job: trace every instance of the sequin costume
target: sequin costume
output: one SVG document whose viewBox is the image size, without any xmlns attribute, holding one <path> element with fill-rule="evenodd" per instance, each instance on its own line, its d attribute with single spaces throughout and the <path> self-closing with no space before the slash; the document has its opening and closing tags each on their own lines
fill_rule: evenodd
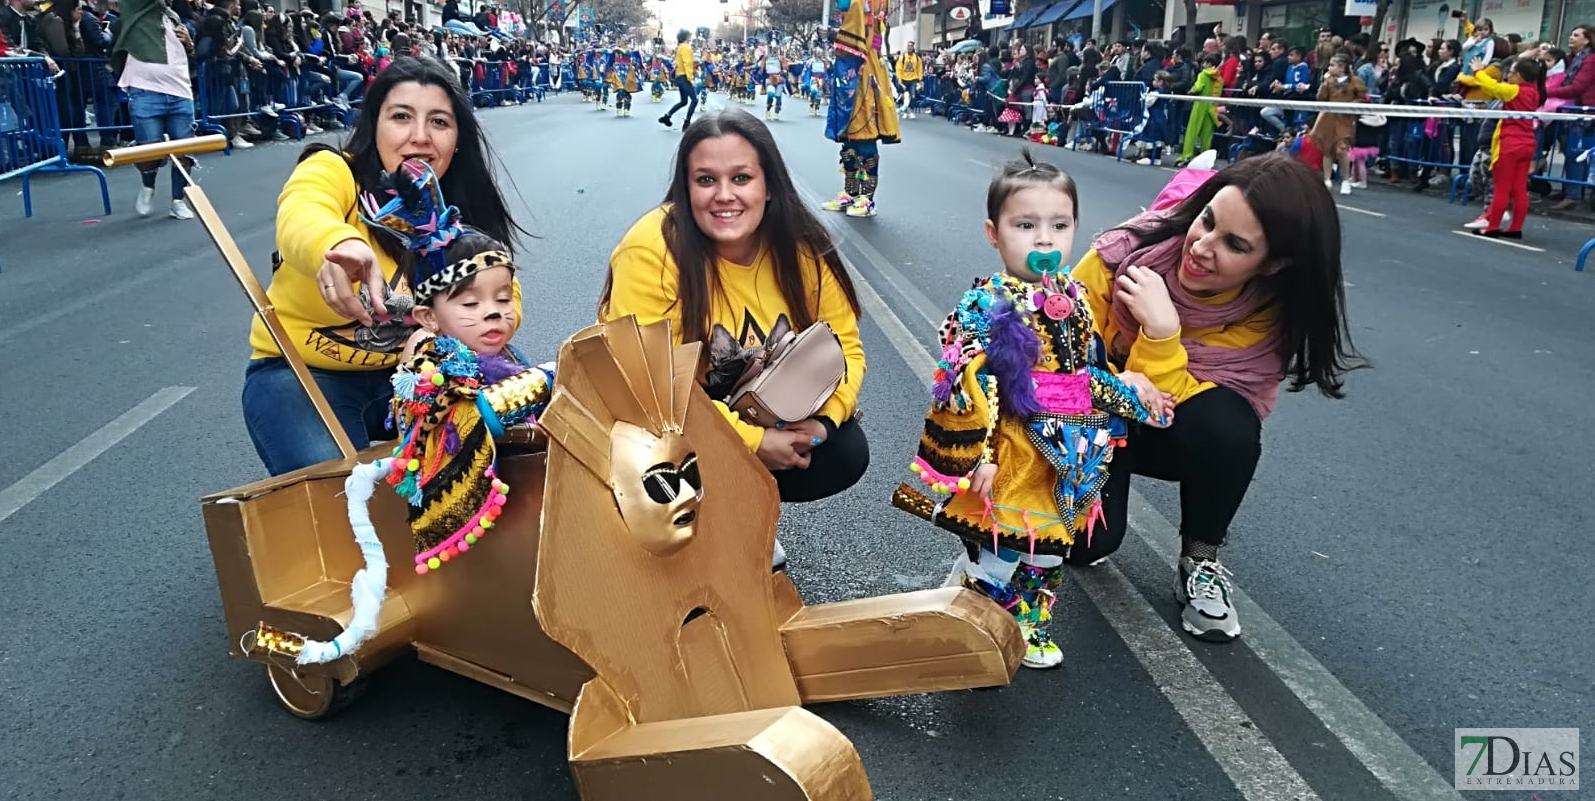
<svg viewBox="0 0 1595 801">
<path fill-rule="evenodd" d="M 961 537 L 969 544 L 1030 554 L 1065 555 L 1079 536 L 1089 538 L 1101 515 L 1100 493 L 1115 446 L 1127 434 L 1127 420 L 1145 421 L 1148 412 L 1131 389 L 1109 372 L 1082 285 L 1058 272 L 1040 286 L 1001 274 L 975 282 L 939 332 L 943 353 L 932 387 L 933 399 L 913 469 L 932 490 L 929 497 L 904 484 L 893 501 Z M 989 502 L 963 489 L 979 465 L 997 464 L 993 497 Z"/>
<path fill-rule="evenodd" d="M 844 179 L 844 189 L 835 199 L 824 204 L 825 209 L 861 217 L 874 215 L 879 175 L 878 143 L 894 144 L 901 139 L 891 79 L 882 63 L 880 51 L 885 22 L 886 3 L 882 0 L 838 0 L 837 7 L 843 11 L 842 25 L 834 40 L 835 55 L 828 84 L 831 92 L 825 137 L 841 144 L 840 161 Z"/>
</svg>

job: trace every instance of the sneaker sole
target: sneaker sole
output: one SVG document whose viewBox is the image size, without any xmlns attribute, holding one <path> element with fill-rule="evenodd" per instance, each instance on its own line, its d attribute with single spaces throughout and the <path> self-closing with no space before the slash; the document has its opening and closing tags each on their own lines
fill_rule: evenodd
<svg viewBox="0 0 1595 801">
<path fill-rule="evenodd" d="M 1063 665 L 1062 661 L 1052 664 L 1038 664 L 1022 660 L 1022 667 L 1038 670 L 1047 670 L 1059 668 Z"/>
<path fill-rule="evenodd" d="M 1240 631 L 1238 627 L 1233 635 L 1219 629 L 1200 630 L 1182 617 L 1181 621 L 1183 629 L 1197 639 L 1207 642 L 1220 643 L 1229 643 L 1240 637 Z"/>
</svg>

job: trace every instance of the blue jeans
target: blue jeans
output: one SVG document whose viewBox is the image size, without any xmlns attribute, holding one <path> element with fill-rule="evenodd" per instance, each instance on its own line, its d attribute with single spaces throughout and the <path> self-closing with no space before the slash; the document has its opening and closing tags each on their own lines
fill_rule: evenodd
<svg viewBox="0 0 1595 801">
<path fill-rule="evenodd" d="M 342 457 L 285 358 L 275 357 L 252 360 L 248 365 L 241 399 L 246 426 L 260 459 L 271 475 L 278 475 Z M 349 439 L 358 450 L 394 438 L 386 429 L 386 419 L 393 392 L 390 382 L 393 369 L 334 371 L 311 368 L 310 372 Z"/>
<path fill-rule="evenodd" d="M 167 136 L 174 140 L 191 137 L 195 119 L 193 99 L 131 87 L 128 91 L 129 99 L 129 111 L 136 141 L 140 144 L 163 141 Z M 154 189 L 160 162 L 138 165 L 144 188 Z M 182 199 L 186 183 L 174 165 L 172 172 L 172 199 Z"/>
</svg>

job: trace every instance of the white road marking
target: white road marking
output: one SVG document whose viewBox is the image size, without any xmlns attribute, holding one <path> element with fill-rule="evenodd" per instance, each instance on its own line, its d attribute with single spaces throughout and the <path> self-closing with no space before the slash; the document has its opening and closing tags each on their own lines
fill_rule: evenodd
<svg viewBox="0 0 1595 801">
<path fill-rule="evenodd" d="M 996 169 L 995 166 L 987 162 L 971 158 L 967 158 L 966 161 L 981 167 L 988 169 Z"/>
<path fill-rule="evenodd" d="M 1366 769 L 1400 801 L 1461 801 L 1451 782 L 1432 767 L 1245 593 L 1237 589 L 1232 597 L 1247 628 L 1246 643 Z M 1284 775 L 1245 755 L 1284 759 L 1265 739 L 1259 749 L 1236 750 L 1231 732 L 1203 732 L 1203 728 L 1232 726 L 1228 717 L 1201 717 L 1197 709 L 1181 706 L 1193 698 L 1205 704 L 1212 695 L 1234 704 L 1227 691 L 1195 660 L 1181 636 L 1172 631 L 1137 592 L 1117 613 L 1101 607 L 1117 593 L 1113 586 L 1124 577 L 1114 569 L 1116 579 L 1091 582 L 1101 594 L 1091 597 L 1158 683 L 1160 688 L 1247 798 L 1274 798 L 1277 787 L 1264 779 Z M 849 265 L 865 310 L 916 375 L 927 376 L 935 369 L 935 360 L 858 269 Z M 1174 570 L 1177 563 L 1177 529 L 1134 489 L 1129 492 L 1130 528 Z M 856 249 L 931 326 L 940 316 L 928 299 L 874 248 L 843 225 L 829 225 L 837 237 Z M 1146 616 L 1132 627 L 1131 634 L 1150 637 L 1139 644 L 1131 641 L 1122 625 L 1128 615 Z M 1204 688 L 1197 694 L 1171 690 L 1166 684 L 1172 680 L 1196 683 Z M 1164 637 L 1174 642 L 1190 663 L 1166 655 Z M 1154 654 L 1164 663 L 1156 671 L 1146 660 Z M 815 195 L 800 183 L 799 188 L 813 204 Z M 1259 786 L 1265 794 L 1252 796 L 1246 788 Z M 1290 776 L 1301 778 L 1286 766 Z"/>
<path fill-rule="evenodd" d="M 1478 240 L 1512 247 L 1533 252 L 1542 253 L 1546 252 L 1544 248 L 1527 245 L 1515 241 L 1498 238 L 1493 238 L 1481 236 L 1468 231 L 1460 230 L 1453 230 L 1452 233 L 1466 237 L 1472 240 Z"/>
<path fill-rule="evenodd" d="M 195 390 L 195 387 L 167 387 L 158 391 L 145 400 L 45 463 L 0 493 L 0 523 L 70 475 L 86 465 Z"/>
<path fill-rule="evenodd" d="M 1319 798 L 1237 703 L 1116 566 L 1109 562 L 1097 567 L 1073 571 L 1076 580 L 1140 662 L 1159 689 L 1228 776 L 1242 796 L 1248 800 L 1313 801 Z"/>
<path fill-rule="evenodd" d="M 1342 210 L 1354 212 L 1380 218 L 1386 217 L 1386 214 L 1354 207 L 1342 204 L 1337 204 L 1337 207 Z"/>
</svg>

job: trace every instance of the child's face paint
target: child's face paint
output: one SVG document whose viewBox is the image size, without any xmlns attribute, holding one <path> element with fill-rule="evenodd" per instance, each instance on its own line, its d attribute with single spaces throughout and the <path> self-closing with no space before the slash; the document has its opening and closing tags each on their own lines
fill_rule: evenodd
<svg viewBox="0 0 1595 801">
<path fill-rule="evenodd" d="M 499 266 L 477 273 L 471 286 L 453 297 L 438 296 L 432 299 L 430 306 L 416 308 L 416 319 L 432 332 L 457 339 L 480 355 L 497 354 L 507 345 L 515 330 L 519 312 L 513 301 L 513 270 Z"/>
</svg>

